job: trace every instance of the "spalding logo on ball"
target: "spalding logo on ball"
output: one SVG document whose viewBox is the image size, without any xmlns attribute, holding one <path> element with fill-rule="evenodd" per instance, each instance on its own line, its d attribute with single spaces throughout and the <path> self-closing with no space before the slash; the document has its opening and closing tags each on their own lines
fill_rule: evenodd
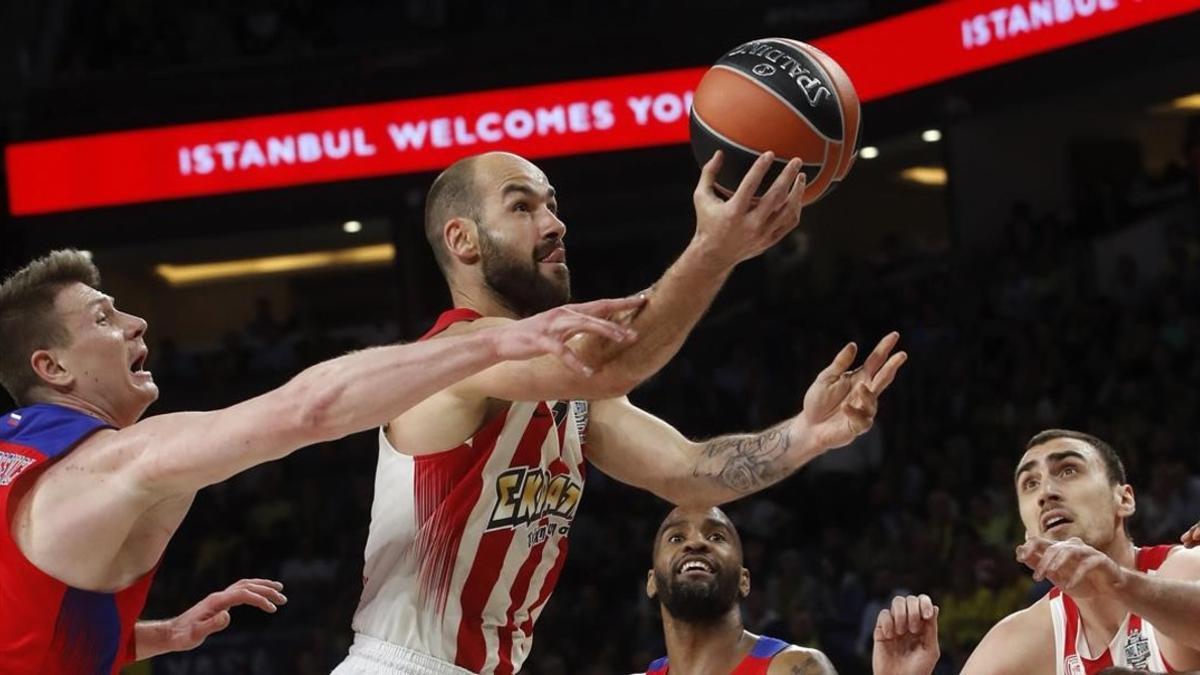
<svg viewBox="0 0 1200 675">
<path fill-rule="evenodd" d="M 860 131 L 860 102 L 848 75 L 832 58 L 809 44 L 785 38 L 769 38 L 748 42 L 729 51 L 707 72 L 696 89 L 690 121 L 692 147 L 698 162 L 703 166 L 718 148 L 724 152 L 724 162 L 716 181 L 718 190 L 731 195 L 759 154 L 772 150 L 776 156 L 775 164 L 760 185 L 760 196 L 792 157 L 801 157 L 807 181 L 803 202 L 806 206 L 820 198 L 846 176 L 857 154 Z"/>
</svg>

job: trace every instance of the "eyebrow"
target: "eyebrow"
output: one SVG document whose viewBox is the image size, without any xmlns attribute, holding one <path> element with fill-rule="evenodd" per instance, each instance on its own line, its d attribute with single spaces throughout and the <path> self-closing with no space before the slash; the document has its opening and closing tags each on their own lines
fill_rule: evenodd
<svg viewBox="0 0 1200 675">
<path fill-rule="evenodd" d="M 1077 458 L 1086 462 L 1086 457 L 1079 452 L 1072 450 L 1057 452 L 1046 455 L 1047 462 L 1058 462 L 1068 458 Z M 1021 465 L 1017 470 L 1014 476 L 1014 481 L 1019 480 L 1021 474 L 1032 469 L 1036 464 L 1038 460 L 1030 460 Z"/>
<path fill-rule="evenodd" d="M 111 305 L 114 300 L 111 296 L 103 295 L 99 297 L 92 300 L 87 303 L 87 307 L 92 307 L 98 304 L 102 304 L 106 302 Z"/>
<path fill-rule="evenodd" d="M 506 197 L 512 193 L 519 193 L 534 197 L 544 197 L 547 199 L 556 199 L 556 191 L 552 186 L 547 188 L 544 195 L 529 185 L 522 183 L 509 183 L 503 187 L 501 193 L 502 197 Z"/>
</svg>

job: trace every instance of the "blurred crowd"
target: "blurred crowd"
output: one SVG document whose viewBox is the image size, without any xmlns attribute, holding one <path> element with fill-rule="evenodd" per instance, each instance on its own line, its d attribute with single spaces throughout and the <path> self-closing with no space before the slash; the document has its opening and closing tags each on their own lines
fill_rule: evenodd
<svg viewBox="0 0 1200 675">
<path fill-rule="evenodd" d="M 1046 592 L 1013 557 L 1024 532 L 1015 507 L 1012 473 L 1030 435 L 1046 427 L 1076 427 L 1111 441 L 1121 451 L 1137 495 L 1134 540 L 1146 544 L 1172 541 L 1200 517 L 1200 395 L 1194 385 L 1200 375 L 1200 232 L 1194 182 L 1160 200 L 1140 204 L 1123 227 L 1089 228 L 1015 204 L 1002 243 L 984 251 L 913 255 L 895 241 L 877 255 L 840 261 L 837 281 L 822 292 L 807 284 L 804 258 L 769 257 L 738 270 L 725 293 L 676 359 L 631 397 L 694 438 L 765 427 L 794 413 L 810 380 L 848 338 L 868 346 L 890 329 L 900 330 L 911 359 L 884 400 L 876 427 L 848 448 L 833 451 L 767 492 L 728 507 L 741 531 L 754 590 L 742 606 L 747 628 L 825 651 L 843 674 L 867 672 L 874 615 L 896 592 L 927 592 L 941 605 L 942 672 L 954 672 L 991 624 Z M 166 616 L 243 576 L 277 577 L 287 585 L 288 605 L 275 617 L 239 609 L 233 627 L 196 653 L 162 658 L 154 673 L 325 673 L 344 655 L 361 584 L 360 571 L 373 487 L 376 435 L 367 433 L 312 448 L 203 491 L 162 564 L 147 614 Z M 541 675 L 639 672 L 663 651 L 657 610 L 643 592 L 654 531 L 668 507 L 655 498 L 612 481 L 592 469 L 571 538 L 571 553 L 559 587 L 540 620 L 526 672 Z M 213 406 L 264 390 L 315 360 L 398 337 L 393 323 L 333 328 L 281 319 L 264 300 L 255 319 L 216 350 L 193 352 L 162 340 L 153 367 L 165 395 L 154 411 Z M 608 288 L 589 288 L 580 273 L 580 297 L 636 290 L 640 272 L 596 274 Z"/>
</svg>

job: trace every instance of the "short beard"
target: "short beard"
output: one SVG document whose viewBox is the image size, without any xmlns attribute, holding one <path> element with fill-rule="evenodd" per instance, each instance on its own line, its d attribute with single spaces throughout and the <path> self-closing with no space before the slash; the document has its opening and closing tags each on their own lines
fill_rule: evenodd
<svg viewBox="0 0 1200 675">
<path fill-rule="evenodd" d="M 503 303 L 519 317 L 527 317 L 567 303 L 571 299 L 569 271 L 560 284 L 541 275 L 535 253 L 527 263 L 523 263 L 518 257 L 507 253 L 491 238 L 485 225 L 481 221 L 478 226 L 483 281 Z"/>
<path fill-rule="evenodd" d="M 736 570 L 718 572 L 714 581 L 706 584 L 679 582 L 667 579 L 656 570 L 654 574 L 657 591 L 657 599 L 672 617 L 684 623 L 706 625 L 715 623 L 734 608 L 738 600 L 738 578 Z"/>
</svg>

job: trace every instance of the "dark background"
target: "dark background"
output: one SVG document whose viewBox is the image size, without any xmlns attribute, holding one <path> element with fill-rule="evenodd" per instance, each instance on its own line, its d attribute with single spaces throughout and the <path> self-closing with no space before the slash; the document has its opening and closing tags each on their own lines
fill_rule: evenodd
<svg viewBox="0 0 1200 675">
<path fill-rule="evenodd" d="M 755 590 L 743 608 L 747 627 L 825 650 L 843 673 L 864 672 L 874 614 L 897 591 L 929 592 L 940 603 L 944 669 L 952 673 L 988 626 L 1038 596 L 1012 549 L 1022 538 L 1010 477 L 1027 437 L 1046 426 L 1076 427 L 1112 440 L 1123 453 L 1139 499 L 1133 530 L 1142 544 L 1171 541 L 1200 516 L 1196 379 L 1199 375 L 1200 113 L 1170 103 L 1200 90 L 1200 21 L 1195 14 L 869 104 L 864 108 L 864 144 L 879 147 L 879 158 L 859 161 L 845 185 L 805 213 L 802 229 L 778 247 L 740 268 L 676 360 L 632 397 L 694 438 L 760 428 L 794 413 L 811 377 L 848 338 L 867 344 L 897 328 L 912 358 L 885 399 L 876 430 L 766 493 L 730 506 L 742 531 Z M 927 4 L 922 2 L 565 2 L 485 3 L 274 0 L 155 3 L 148 0 L 51 0 L 0 4 L 0 138 L 7 142 L 697 65 L 746 40 L 775 34 L 807 40 Z M 153 369 L 164 393 L 151 412 L 223 406 L 280 383 L 306 365 L 357 347 L 419 336 L 448 299 L 418 227 L 428 173 L 17 219 L 0 210 L 0 270 L 8 271 L 57 246 L 90 249 L 119 305 L 149 319 Z M 137 666 L 158 673 L 325 673 L 344 656 L 358 594 L 376 451 L 374 433 L 312 448 L 203 491 L 163 561 L 146 616 L 170 616 L 244 575 L 280 578 L 292 601 L 276 617 L 238 610 L 232 627 L 197 651 Z M 591 471 L 563 578 L 540 623 L 526 673 L 627 673 L 661 654 L 660 627 L 643 590 L 652 536 L 666 505 Z M 652 283 L 688 241 L 693 223 L 690 194 L 698 173 L 687 146 L 540 161 L 559 192 L 578 299 L 627 294 Z M 395 263 L 172 288 L 154 273 L 153 265 L 335 248 L 393 242 Z M 946 168 L 946 186 L 916 185 L 898 175 L 912 165 Z M 353 218 L 365 226 L 352 236 L 340 224 Z M 940 129 L 940 142 L 922 142 L 922 130 Z"/>
</svg>

